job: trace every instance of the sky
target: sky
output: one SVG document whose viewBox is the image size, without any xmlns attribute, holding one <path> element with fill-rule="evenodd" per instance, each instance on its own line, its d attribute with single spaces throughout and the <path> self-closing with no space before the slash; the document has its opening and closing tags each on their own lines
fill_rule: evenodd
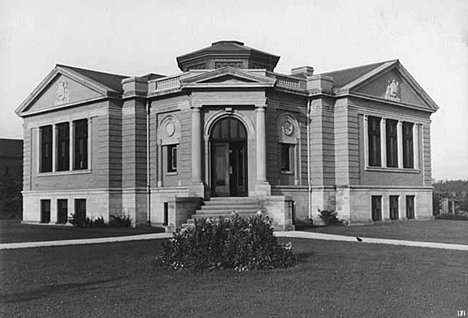
<svg viewBox="0 0 468 318">
<path fill-rule="evenodd" d="M 40 1 L 0 0 L 0 138 L 22 138 L 22 121 L 13 112 L 57 63 L 132 76 L 142 75 L 151 72 L 168 75 L 179 73 L 175 57 L 208 46 L 219 40 L 238 40 L 250 46 L 282 57 L 275 71 L 288 74 L 293 67 L 309 65 L 318 73 L 397 58 L 438 105 L 440 109 L 432 117 L 432 163 L 434 179 L 468 179 L 468 1 L 462 0 L 370 0 L 238 1 L 234 0 L 162 1 L 77 0 L 73 1 Z"/>
</svg>

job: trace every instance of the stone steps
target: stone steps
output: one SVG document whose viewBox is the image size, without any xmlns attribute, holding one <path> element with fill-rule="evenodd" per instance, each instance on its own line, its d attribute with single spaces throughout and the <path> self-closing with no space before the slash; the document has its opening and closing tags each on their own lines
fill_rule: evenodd
<svg viewBox="0 0 468 318">
<path fill-rule="evenodd" d="M 213 218 L 215 219 L 220 217 L 229 218 L 234 210 L 241 216 L 246 217 L 255 216 L 259 210 L 264 211 L 256 198 L 242 197 L 216 197 L 206 201 L 204 203 L 192 216 L 192 218 L 187 220 L 187 223 L 181 227 L 193 227 L 194 225 L 195 219 L 209 218 Z"/>
</svg>

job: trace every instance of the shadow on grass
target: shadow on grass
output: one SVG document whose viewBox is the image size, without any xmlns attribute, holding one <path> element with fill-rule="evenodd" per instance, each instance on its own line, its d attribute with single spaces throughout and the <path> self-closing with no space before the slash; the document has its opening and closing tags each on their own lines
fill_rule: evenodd
<svg viewBox="0 0 468 318">
<path fill-rule="evenodd" d="M 305 263 L 311 260 L 315 253 L 311 252 L 304 252 L 302 253 L 295 253 L 295 255 L 297 259 L 298 263 Z"/>
<path fill-rule="evenodd" d="M 121 277 L 104 280 L 97 280 L 88 282 L 78 283 L 74 283 L 56 284 L 52 285 L 44 286 L 23 292 L 16 293 L 10 294 L 0 294 L 0 301 L 8 303 L 18 303 L 30 301 L 38 299 L 45 298 L 52 296 L 73 291 L 74 292 L 88 292 L 93 290 L 106 289 L 110 289 L 116 286 L 97 286 L 99 285 L 108 283 L 116 281 L 121 279 Z"/>
</svg>

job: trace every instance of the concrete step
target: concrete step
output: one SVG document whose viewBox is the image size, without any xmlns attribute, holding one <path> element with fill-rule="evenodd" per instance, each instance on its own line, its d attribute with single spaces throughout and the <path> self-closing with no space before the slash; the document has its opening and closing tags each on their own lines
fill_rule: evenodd
<svg viewBox="0 0 468 318">
<path fill-rule="evenodd" d="M 231 212 L 235 210 L 247 210 L 260 209 L 260 206 L 257 204 L 246 204 L 242 205 L 236 204 L 225 205 L 217 204 L 216 205 L 212 204 L 211 205 L 207 205 L 201 206 L 199 211 L 222 210 L 230 210 Z"/>
<path fill-rule="evenodd" d="M 195 215 L 201 215 L 199 216 L 209 217 L 221 215 L 231 215 L 233 211 L 230 209 L 221 209 L 217 210 L 197 210 Z M 236 210 L 236 211 L 240 216 L 244 216 L 246 214 L 256 214 L 262 208 L 258 207 L 253 208 L 255 209 L 248 209 Z"/>
<path fill-rule="evenodd" d="M 254 197 L 212 197 L 208 200 L 204 202 L 231 202 L 229 203 L 238 202 L 258 202 L 258 199 Z"/>
<path fill-rule="evenodd" d="M 206 215 L 202 215 L 198 214 L 192 215 L 192 219 L 197 219 L 210 218 L 210 217 L 214 219 L 221 217 L 225 218 L 229 218 L 231 215 L 231 213 L 215 213 L 217 214 Z M 242 217 L 252 217 L 256 216 L 256 212 L 252 212 L 250 213 L 246 213 L 238 214 Z"/>
</svg>

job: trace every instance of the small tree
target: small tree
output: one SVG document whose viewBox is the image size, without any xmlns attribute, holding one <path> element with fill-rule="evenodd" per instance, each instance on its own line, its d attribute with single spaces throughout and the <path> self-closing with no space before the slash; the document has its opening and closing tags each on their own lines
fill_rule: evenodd
<svg viewBox="0 0 468 318">
<path fill-rule="evenodd" d="M 337 216 L 337 212 L 335 211 L 321 210 L 319 208 L 319 215 L 322 220 L 323 221 L 325 226 L 341 226 L 345 225 L 345 221 L 343 220 L 339 220 Z"/>
</svg>

